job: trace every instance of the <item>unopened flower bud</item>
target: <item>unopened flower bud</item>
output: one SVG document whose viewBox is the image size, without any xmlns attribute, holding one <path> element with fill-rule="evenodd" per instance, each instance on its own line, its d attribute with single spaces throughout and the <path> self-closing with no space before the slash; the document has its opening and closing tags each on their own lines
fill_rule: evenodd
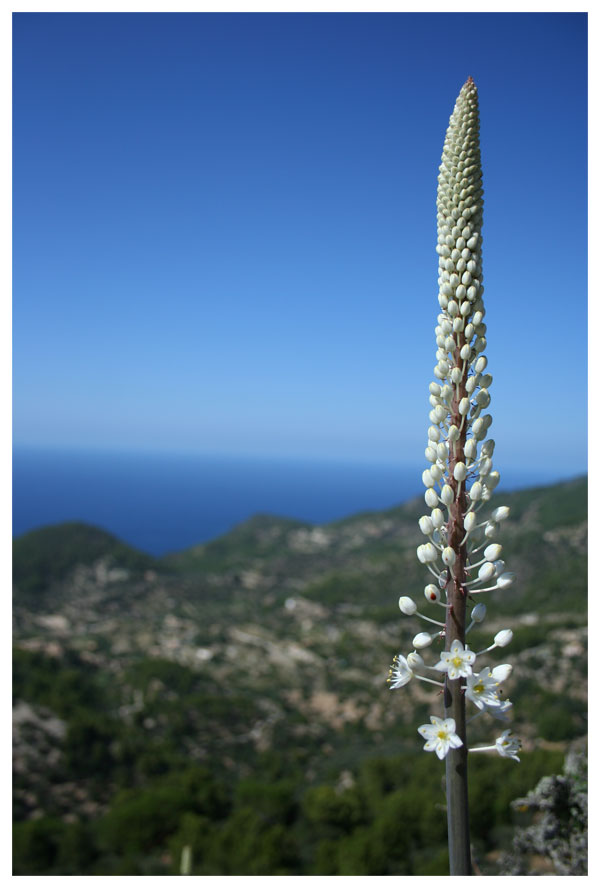
<svg viewBox="0 0 601 889">
<path fill-rule="evenodd" d="M 487 581 L 491 579 L 495 574 L 495 570 L 493 564 L 489 562 L 485 562 L 480 568 L 478 574 L 478 579 L 481 581 Z"/>
<path fill-rule="evenodd" d="M 434 508 L 431 513 L 431 517 L 434 527 L 438 529 L 441 528 L 445 521 L 444 512 L 439 508 Z"/>
<path fill-rule="evenodd" d="M 477 516 L 475 512 L 471 511 L 466 514 L 464 521 L 464 527 L 465 531 L 469 532 L 473 529 L 475 525 L 477 520 Z"/>
<path fill-rule="evenodd" d="M 497 581 L 497 585 L 499 589 L 503 589 L 508 587 L 512 585 L 515 579 L 515 574 L 512 572 L 505 572 L 501 574 Z"/>
<path fill-rule="evenodd" d="M 480 623 L 485 619 L 486 615 L 486 605 L 483 603 L 479 603 L 474 606 L 471 612 L 471 620 L 476 623 Z"/>
<path fill-rule="evenodd" d="M 447 437 L 449 442 L 454 442 L 458 440 L 460 436 L 460 432 L 457 426 L 453 424 L 449 428 Z"/>
<path fill-rule="evenodd" d="M 477 373 L 482 373 L 486 367 L 488 362 L 485 355 L 480 355 L 475 364 L 474 368 Z M 474 323 L 480 323 L 475 321 L 474 321 Z M 477 313 L 480 314 L 482 313 Z"/>
<path fill-rule="evenodd" d="M 488 457 L 492 457 L 495 447 L 495 443 L 494 439 L 490 439 L 482 445 L 482 452 L 483 456 Z"/>
<path fill-rule="evenodd" d="M 469 359 L 471 349 L 470 348 L 469 344 L 465 343 L 462 347 L 460 351 L 460 355 L 461 359 L 465 361 L 465 360 Z"/>
<path fill-rule="evenodd" d="M 503 560 L 499 559 L 494 561 L 494 566 L 496 575 L 499 576 L 502 574 L 505 566 L 505 562 Z"/>
<path fill-rule="evenodd" d="M 437 453 L 435 448 L 428 446 L 425 450 L 425 455 L 427 460 L 432 463 L 436 462 L 437 457 Z"/>
<path fill-rule="evenodd" d="M 415 651 L 409 653 L 406 658 L 408 666 L 413 670 L 423 667 L 424 661 L 422 657 Z"/>
<path fill-rule="evenodd" d="M 499 558 L 501 554 L 502 550 L 502 546 L 499 544 L 491 544 L 485 548 L 483 555 L 487 561 L 493 562 Z"/>
<path fill-rule="evenodd" d="M 445 565 L 450 566 L 454 565 L 456 558 L 456 553 L 452 548 L 447 546 L 443 549 L 442 554 L 442 559 Z"/>
<path fill-rule="evenodd" d="M 436 396 L 440 396 L 440 393 L 441 389 L 440 385 L 432 381 L 429 385 L 429 390 L 432 395 Z"/>
<path fill-rule="evenodd" d="M 435 637 L 425 632 L 421 632 L 415 636 L 412 643 L 415 649 L 422 649 L 431 645 Z"/>
<path fill-rule="evenodd" d="M 452 488 L 448 485 L 445 484 L 441 491 L 440 498 L 446 506 L 450 506 L 454 500 L 454 496 Z"/>
<path fill-rule="evenodd" d="M 441 593 L 439 589 L 433 584 L 428 584 L 424 589 L 424 595 L 428 602 L 439 602 L 441 597 Z"/>
<path fill-rule="evenodd" d="M 497 532 L 497 525 L 492 522 L 488 522 L 484 529 L 484 533 L 485 537 L 490 538 L 495 536 Z"/>
<path fill-rule="evenodd" d="M 477 455 L 477 443 L 475 439 L 471 438 L 466 441 L 464 449 L 464 453 L 467 459 L 473 460 Z"/>
<path fill-rule="evenodd" d="M 470 489 L 469 494 L 471 500 L 476 501 L 480 499 L 482 495 L 482 486 L 480 482 L 474 482 Z"/>
<path fill-rule="evenodd" d="M 495 667 L 491 670 L 492 675 L 494 679 L 498 682 L 503 682 L 508 679 L 511 674 L 513 669 L 512 665 L 508 664 L 503 664 Z"/>
<path fill-rule="evenodd" d="M 451 381 L 456 384 L 459 383 L 462 377 L 462 370 L 458 367 L 454 367 L 451 371 Z"/>
<path fill-rule="evenodd" d="M 511 629 L 505 629 L 500 631 L 495 635 L 494 639 L 494 643 L 499 647 L 505 647 L 511 643 L 513 637 L 513 633 Z"/>
<path fill-rule="evenodd" d="M 419 525 L 420 529 L 424 535 L 431 535 L 434 530 L 434 525 L 430 516 L 422 516 L 419 520 Z"/>
<path fill-rule="evenodd" d="M 510 508 L 506 506 L 501 506 L 492 511 L 491 518 L 494 522 L 498 523 L 506 519 L 510 512 Z"/>
<path fill-rule="evenodd" d="M 494 490 L 500 481 L 500 475 L 497 471 L 493 471 L 486 476 L 484 480 L 485 485 L 490 490 Z"/>
<path fill-rule="evenodd" d="M 428 429 L 428 439 L 437 442 L 440 440 L 441 434 L 439 427 L 436 425 L 431 425 Z"/>
<path fill-rule="evenodd" d="M 427 488 L 434 487 L 435 481 L 431 474 L 430 470 L 424 470 L 422 474 L 422 481 L 425 487 Z"/>
<path fill-rule="evenodd" d="M 421 559 L 425 563 L 431 562 L 435 561 L 438 555 L 438 552 L 435 546 L 430 542 L 423 544 L 417 549 L 421 549 L 422 554 Z"/>
<path fill-rule="evenodd" d="M 413 615 L 417 609 L 417 605 L 410 597 L 406 596 L 400 596 L 398 603 L 399 607 L 402 613 L 409 616 Z"/>
<path fill-rule="evenodd" d="M 459 415 L 465 416 L 468 412 L 470 407 L 470 403 L 469 398 L 465 397 L 460 400 L 458 407 Z"/>
<path fill-rule="evenodd" d="M 456 462 L 453 472 L 454 478 L 458 481 L 463 481 L 467 476 L 467 468 L 464 462 Z"/>
</svg>

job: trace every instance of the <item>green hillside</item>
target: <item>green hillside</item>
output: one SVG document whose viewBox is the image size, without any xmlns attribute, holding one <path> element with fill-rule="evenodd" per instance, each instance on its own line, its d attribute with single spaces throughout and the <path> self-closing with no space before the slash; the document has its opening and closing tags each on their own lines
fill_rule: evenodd
<svg viewBox="0 0 601 889">
<path fill-rule="evenodd" d="M 396 604 L 401 593 L 419 600 L 427 575 L 415 556 L 423 501 L 416 500 L 383 512 L 366 513 L 320 527 L 271 516 L 256 516 L 215 541 L 155 561 L 96 528 L 73 523 L 42 529 L 15 540 L 14 608 L 15 874 L 178 874 L 183 847 L 192 847 L 192 874 L 390 874 L 424 875 L 447 872 L 442 766 L 423 753 L 416 728 L 437 707 L 431 693 L 418 682 L 392 693 L 384 682 L 394 653 L 408 652 L 419 622 L 401 615 Z M 488 618 L 469 638 L 474 649 L 487 646 L 497 630 L 510 625 L 515 638 L 501 656 L 515 667 L 503 691 L 515 703 L 512 727 L 524 740 L 522 763 L 476 756 L 469 772 L 474 850 L 481 872 L 497 874 L 499 854 L 509 848 L 517 816 L 509 802 L 529 792 L 543 775 L 561 771 L 566 752 L 586 735 L 587 479 L 577 479 L 559 485 L 498 495 L 493 503 L 512 507 L 499 535 L 505 562 L 519 577 L 513 588 L 487 596 Z M 486 717 L 473 724 L 473 743 L 490 743 L 495 726 Z"/>
</svg>

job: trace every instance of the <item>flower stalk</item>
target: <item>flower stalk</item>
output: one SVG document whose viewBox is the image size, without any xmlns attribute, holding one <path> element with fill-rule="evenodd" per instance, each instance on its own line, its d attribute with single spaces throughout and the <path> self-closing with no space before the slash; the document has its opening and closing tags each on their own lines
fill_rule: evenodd
<svg viewBox="0 0 601 889">
<path fill-rule="evenodd" d="M 436 328 L 437 362 L 429 389 L 430 410 L 426 458 L 428 466 L 421 476 L 426 489 L 424 500 L 432 512 L 420 518 L 419 527 L 429 541 L 417 548 L 417 558 L 437 580 L 424 588 L 425 601 L 446 607 L 444 629 L 436 634 L 420 632 L 413 639 L 413 648 L 423 650 L 443 639 L 444 648 L 435 664 L 429 667 L 415 651 L 406 658 L 398 654 L 389 676 L 390 688 L 402 688 L 414 678 L 426 679 L 413 671 L 414 666 L 443 673 L 444 718 L 432 715 L 429 723 L 417 729 L 426 741 L 424 749 L 445 760 L 450 875 L 471 875 L 468 805 L 468 752 L 490 752 L 518 760 L 519 741 L 508 730 L 491 745 L 468 748 L 467 729 L 466 704 L 475 706 L 477 714 L 504 720 L 512 702 L 500 699 L 498 686 L 511 672 L 510 664 L 476 669 L 477 657 L 511 643 L 512 630 L 501 630 L 487 648 L 475 653 L 466 644 L 466 633 L 486 618 L 486 606 L 472 596 L 508 587 L 515 578 L 500 557 L 502 548 L 494 539 L 500 522 L 508 518 L 508 507 L 498 507 L 482 522 L 476 516 L 486 506 L 499 481 L 499 473 L 493 470 L 494 441 L 487 438 L 493 416 L 483 412 L 489 407 L 492 378 L 487 369 L 485 310 L 483 300 L 481 235 L 483 206 L 479 138 L 478 90 L 470 76 L 459 93 L 446 135 L 438 180 L 437 206 L 440 312 Z M 441 623 L 419 612 L 413 599 L 402 595 L 398 604 L 403 614 Z"/>
</svg>

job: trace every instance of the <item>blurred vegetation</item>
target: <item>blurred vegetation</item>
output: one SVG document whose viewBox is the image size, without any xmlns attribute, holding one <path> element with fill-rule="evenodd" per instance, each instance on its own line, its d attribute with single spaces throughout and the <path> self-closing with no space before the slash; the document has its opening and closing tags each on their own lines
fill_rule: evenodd
<svg viewBox="0 0 601 889">
<path fill-rule="evenodd" d="M 393 654 L 408 648 L 414 624 L 398 615 L 397 598 L 402 592 L 419 599 L 425 575 L 415 556 L 422 502 L 414 501 L 389 511 L 359 515 L 324 527 L 313 538 L 311 525 L 258 515 L 214 542 L 156 561 L 102 531 L 75 522 L 36 531 L 14 541 L 15 629 L 13 695 L 22 712 L 14 754 L 14 875 L 178 875 L 184 846 L 192 850 L 192 875 L 447 875 L 444 763 L 422 752 L 415 726 L 427 720 L 433 705 L 414 684 L 392 695 L 383 681 Z M 511 647 L 489 661 L 515 664 L 507 684 L 519 733 L 528 741 L 520 764 L 493 756 L 475 756 L 470 764 L 470 817 L 475 859 L 483 873 L 494 875 L 499 852 L 509 847 L 522 815 L 510 803 L 533 789 L 542 777 L 560 772 L 567 748 L 586 734 L 584 629 L 586 625 L 586 478 L 560 485 L 496 496 L 490 506 L 509 504 L 512 516 L 500 528 L 503 556 L 519 583 L 487 601 L 495 631 L 506 625 L 515 629 Z M 505 728 L 482 717 L 473 727 L 475 744 Z M 469 636 L 474 651 L 491 644 L 489 619 Z M 115 582 L 95 579 L 99 562 L 123 572 Z"/>
</svg>

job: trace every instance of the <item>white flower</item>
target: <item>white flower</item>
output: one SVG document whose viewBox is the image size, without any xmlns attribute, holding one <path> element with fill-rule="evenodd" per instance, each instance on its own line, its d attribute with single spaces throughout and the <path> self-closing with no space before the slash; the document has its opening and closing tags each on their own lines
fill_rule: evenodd
<svg viewBox="0 0 601 889">
<path fill-rule="evenodd" d="M 486 709 L 493 717 L 502 721 L 507 722 L 509 717 L 508 718 L 509 711 L 513 708 L 513 704 L 508 698 L 507 700 L 502 701 L 500 705 L 495 707 L 486 707 Z"/>
<path fill-rule="evenodd" d="M 512 735 L 510 730 L 505 730 L 500 737 L 496 738 L 495 745 L 497 750 L 501 756 L 511 758 L 520 763 L 520 760 L 516 753 L 521 749 L 521 742 L 516 736 Z"/>
<path fill-rule="evenodd" d="M 459 748 L 463 743 L 461 739 L 455 732 L 456 725 L 454 719 L 450 718 L 444 720 L 432 715 L 430 718 L 432 725 L 425 724 L 418 727 L 418 731 L 426 740 L 423 750 L 430 751 L 435 751 L 439 759 L 443 759 L 447 754 L 450 748 Z"/>
<path fill-rule="evenodd" d="M 464 648 L 460 640 L 455 639 L 451 644 L 450 650 L 441 652 L 440 661 L 435 665 L 434 669 L 447 673 L 449 678 L 453 680 L 462 677 L 466 677 L 472 674 L 472 665 L 476 657 L 475 653 L 468 648 Z"/>
<path fill-rule="evenodd" d="M 396 655 L 393 660 L 393 664 L 390 669 L 387 681 L 392 689 L 400 688 L 406 685 L 412 679 L 414 674 L 405 657 L 401 655 Z"/>
<path fill-rule="evenodd" d="M 465 692 L 466 698 L 470 700 L 480 709 L 487 707 L 498 707 L 501 703 L 497 693 L 498 683 L 487 666 L 477 674 L 467 675 L 466 682 L 466 688 Z"/>
</svg>

